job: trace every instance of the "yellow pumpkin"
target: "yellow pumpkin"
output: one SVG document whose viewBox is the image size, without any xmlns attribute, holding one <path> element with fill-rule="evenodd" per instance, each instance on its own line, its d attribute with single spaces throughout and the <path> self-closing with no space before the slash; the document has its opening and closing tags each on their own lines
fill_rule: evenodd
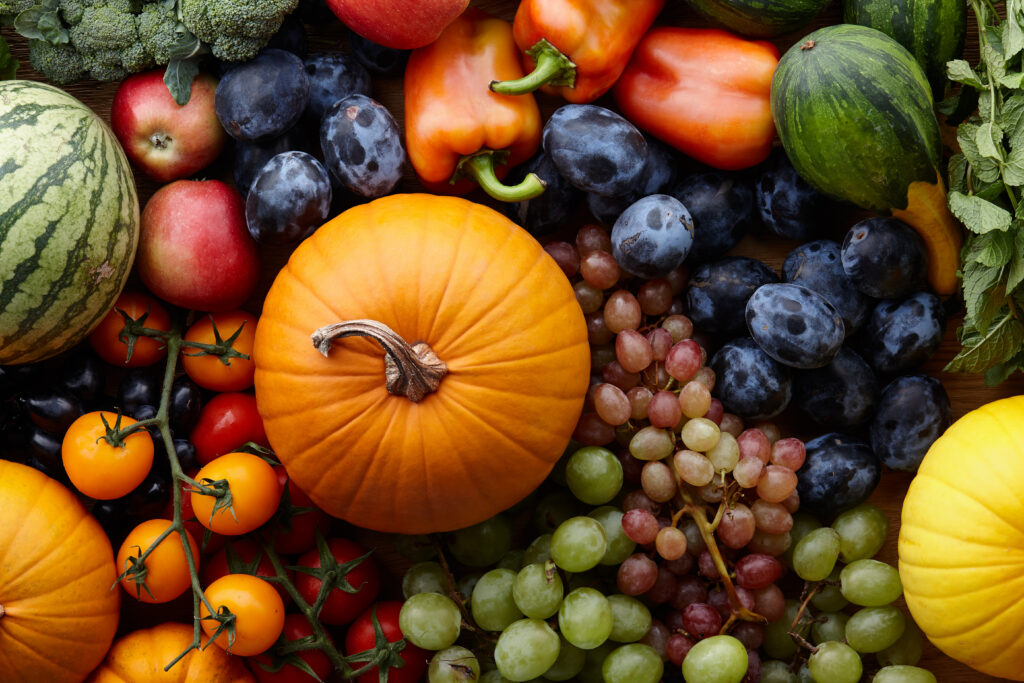
<svg viewBox="0 0 1024 683">
<path fill-rule="evenodd" d="M 104 529 L 67 488 L 32 467 L 0 459 L 0 679 L 6 683 L 80 683 L 104 657 L 114 637 L 119 622 L 120 590 L 111 590 L 116 578 L 113 550 Z"/>
<path fill-rule="evenodd" d="M 163 669 L 193 642 L 193 627 L 182 623 L 167 622 L 147 629 L 141 629 L 124 635 L 115 642 L 103 664 L 90 677 L 88 683 L 255 683 L 255 679 L 244 666 L 242 658 L 227 653 L 223 648 L 212 646 L 202 650 L 192 650 L 167 671 Z"/>
<path fill-rule="evenodd" d="M 460 198 L 396 194 L 350 209 L 322 227 L 296 249 L 269 289 L 258 325 L 254 349 L 256 398 L 269 441 L 294 482 L 328 513 L 364 527 L 386 532 L 421 533 L 451 530 L 475 524 L 516 503 L 541 483 L 565 448 L 580 414 L 589 379 L 590 360 L 585 320 L 566 276 L 532 236 L 496 211 Z M 344 327 L 331 327 L 341 321 L 357 321 Z M 351 333 L 374 338 L 345 338 Z"/>
<path fill-rule="evenodd" d="M 931 446 L 909 488 L 903 505 L 898 547 L 900 573 L 909 610 L 928 638 L 946 654 L 984 673 L 1017 681 L 1024 681 L 1024 602 L 1019 599 L 1024 590 L 1024 395 L 989 403 L 961 417 Z"/>
</svg>

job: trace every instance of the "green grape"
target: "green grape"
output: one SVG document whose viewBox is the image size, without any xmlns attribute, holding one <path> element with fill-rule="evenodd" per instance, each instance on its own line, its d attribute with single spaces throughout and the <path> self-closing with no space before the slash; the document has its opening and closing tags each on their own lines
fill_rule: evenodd
<svg viewBox="0 0 1024 683">
<path fill-rule="evenodd" d="M 581 504 L 569 491 L 562 489 L 547 494 L 539 500 L 533 514 L 533 524 L 537 532 L 541 534 L 550 534 L 564 521 L 579 514 L 581 510 Z"/>
<path fill-rule="evenodd" d="M 803 537 L 813 530 L 822 527 L 821 523 L 814 517 L 809 512 L 798 512 L 792 515 L 793 525 L 790 531 L 790 536 L 791 540 L 790 545 L 782 555 L 782 559 L 786 565 L 792 568 L 792 559 L 795 547 Z"/>
<path fill-rule="evenodd" d="M 406 570 L 402 580 L 402 591 L 405 598 L 420 593 L 426 593 L 430 592 L 444 594 L 449 593 L 448 580 L 441 565 L 434 561 L 423 561 L 412 565 Z"/>
<path fill-rule="evenodd" d="M 486 572 L 476 584 L 472 592 L 471 609 L 473 619 L 480 628 L 489 631 L 502 631 L 513 622 L 523 617 L 513 598 L 513 584 L 518 573 L 509 569 L 497 568 Z"/>
<path fill-rule="evenodd" d="M 839 555 L 839 536 L 831 527 L 822 527 L 809 532 L 795 546 L 792 560 L 794 570 L 799 577 L 806 581 L 820 581 L 828 577 L 834 567 Z"/>
<path fill-rule="evenodd" d="M 609 639 L 616 642 L 629 643 L 638 641 L 649 631 L 652 621 L 651 613 L 648 607 L 636 598 L 620 594 L 616 594 L 606 597 L 612 609 L 613 619 L 613 627 Z"/>
<path fill-rule="evenodd" d="M 661 460 L 671 455 L 675 450 L 675 442 L 670 430 L 658 428 L 649 425 L 642 428 L 632 435 L 627 448 L 633 456 L 645 461 Z"/>
<path fill-rule="evenodd" d="M 738 446 L 734 453 L 726 449 L 722 451 L 713 451 L 719 441 L 721 432 L 717 424 L 708 418 L 698 417 L 687 420 L 683 425 L 680 431 L 680 437 L 686 448 L 697 452 L 706 453 L 711 460 L 711 452 L 724 457 L 721 462 L 712 461 L 717 471 L 725 469 L 730 472 L 732 468 L 728 467 L 729 461 L 734 467 L 739 455 Z M 723 467 L 719 468 L 720 463 Z"/>
<path fill-rule="evenodd" d="M 546 533 L 535 538 L 527 547 L 524 553 L 522 567 L 535 563 L 543 563 L 550 558 L 550 546 L 552 537 L 552 533 Z"/>
<path fill-rule="evenodd" d="M 612 506 L 601 506 L 592 511 L 587 515 L 597 520 L 604 529 L 608 545 L 607 549 L 599 564 L 615 566 L 619 565 L 634 552 L 636 545 L 623 531 L 621 521 L 624 514 L 621 510 Z"/>
<path fill-rule="evenodd" d="M 746 674 L 749 660 L 745 647 L 738 639 L 728 635 L 716 635 L 698 641 L 685 656 L 682 665 L 682 673 L 686 683 L 740 683 Z"/>
<path fill-rule="evenodd" d="M 499 561 L 511 547 L 511 525 L 507 517 L 499 514 L 475 525 L 454 531 L 448 542 L 448 547 L 454 557 L 463 564 L 470 567 L 484 567 L 492 565 Z"/>
<path fill-rule="evenodd" d="M 582 669 L 585 662 L 585 651 L 576 647 L 563 638 L 560 641 L 560 648 L 558 657 L 553 665 L 543 674 L 542 678 L 553 681 L 566 681 L 575 678 Z"/>
<path fill-rule="evenodd" d="M 502 631 L 495 646 L 494 658 L 498 671 L 508 680 L 519 682 L 539 677 L 553 665 L 559 655 L 559 635 L 543 620 L 526 618 L 514 622 Z"/>
<path fill-rule="evenodd" d="M 847 606 L 849 602 L 842 594 L 839 583 L 840 579 L 841 567 L 837 565 L 832 571 L 829 576 L 820 583 L 817 592 L 811 597 L 811 604 L 818 609 L 827 612 L 835 612 L 840 610 Z"/>
<path fill-rule="evenodd" d="M 798 668 L 797 675 L 797 683 L 818 683 L 818 682 L 811 673 L 808 664 L 804 663 Z"/>
<path fill-rule="evenodd" d="M 435 593 L 420 593 L 410 597 L 403 603 L 399 615 L 399 627 L 407 639 L 415 645 L 428 650 L 442 650 L 454 644 L 459 635 L 461 624 L 461 615 L 455 602 L 449 597 Z"/>
<path fill-rule="evenodd" d="M 468 681 L 478 681 L 480 677 L 480 666 L 477 658 L 472 651 L 460 646 L 453 646 L 435 653 L 428 666 L 428 683 L 464 683 Z"/>
<path fill-rule="evenodd" d="M 521 549 L 511 549 L 503 555 L 496 565 L 497 568 L 506 568 L 517 572 L 523 565 L 523 561 L 525 554 L 525 550 Z"/>
<path fill-rule="evenodd" d="M 654 649 L 648 645 L 637 643 L 632 643 L 615 648 L 609 653 L 602 664 L 602 675 L 605 683 L 658 683 L 661 679 L 664 672 L 664 665 L 662 659 Z"/>
<path fill-rule="evenodd" d="M 792 657 L 797 651 L 798 647 L 792 636 L 789 635 L 790 628 L 800 608 L 800 602 L 789 598 L 786 602 L 785 614 L 781 619 L 766 624 L 762 649 L 770 657 L 782 660 Z M 805 608 L 804 616 L 794 631 L 802 636 L 806 636 L 810 629 L 808 623 L 809 614 Z"/>
<path fill-rule="evenodd" d="M 819 644 L 814 652 L 809 656 L 807 664 L 810 673 L 816 682 L 841 683 L 858 683 L 863 672 L 863 666 L 859 654 L 847 644 L 835 641 L 831 641 Z"/>
<path fill-rule="evenodd" d="M 855 605 L 871 607 L 888 605 L 898 599 L 902 594 L 902 586 L 898 570 L 887 563 L 871 559 L 860 559 L 849 564 L 840 572 L 841 590 L 844 597 Z"/>
<path fill-rule="evenodd" d="M 844 639 L 845 635 L 845 626 L 849 618 L 848 614 L 841 612 L 823 612 L 818 615 L 811 627 L 811 638 L 813 643 L 820 643 L 830 641 L 840 641 Z"/>
<path fill-rule="evenodd" d="M 924 636 L 918 625 L 911 619 L 907 619 L 903 634 L 899 638 L 894 644 L 880 651 L 876 655 L 879 665 L 884 667 L 891 665 L 916 665 L 920 660 L 923 652 Z"/>
<path fill-rule="evenodd" d="M 549 560 L 544 563 L 535 563 L 527 565 L 517 573 L 512 588 L 512 594 L 516 605 L 525 616 L 538 619 L 546 619 L 556 614 L 564 596 L 563 582 L 553 561 Z"/>
<path fill-rule="evenodd" d="M 551 543 L 551 557 L 558 567 L 568 572 L 576 573 L 585 571 L 597 566 L 607 550 L 607 540 L 601 523 L 590 517 L 578 516 L 565 521 L 553 533 Z"/>
<path fill-rule="evenodd" d="M 864 607 L 853 614 L 847 623 L 845 633 L 847 642 L 852 648 L 861 653 L 873 653 L 878 652 L 894 644 L 902 634 L 905 628 L 906 619 L 901 611 L 893 605 L 877 607 Z"/>
<path fill-rule="evenodd" d="M 837 516 L 831 525 L 840 536 L 840 557 L 844 563 L 850 563 L 860 559 L 872 558 L 881 548 L 887 537 L 889 529 L 889 522 L 884 512 L 874 504 L 864 503 Z"/>
<path fill-rule="evenodd" d="M 598 446 L 588 446 L 579 449 L 571 455 L 567 464 L 565 474 L 567 486 L 574 496 L 588 505 L 602 505 L 612 500 L 622 487 L 623 481 L 623 472 L 621 463 L 612 451 Z"/>
<path fill-rule="evenodd" d="M 872 680 L 872 683 L 938 683 L 935 675 L 925 669 L 914 666 L 906 665 L 892 665 L 880 669 Z"/>
<path fill-rule="evenodd" d="M 796 675 L 790 671 L 787 663 L 779 660 L 771 659 L 762 662 L 760 683 L 798 683 Z"/>
<path fill-rule="evenodd" d="M 608 641 L 595 648 L 589 650 L 585 650 L 585 660 L 584 665 L 577 677 L 581 683 L 604 683 L 602 668 L 604 662 L 609 653 L 618 647 L 617 644 Z"/>
<path fill-rule="evenodd" d="M 740 453 L 739 446 L 735 438 L 729 432 L 720 432 L 720 436 L 715 445 L 706 452 L 706 456 L 711 462 L 717 472 L 725 471 L 730 472 L 734 470 L 739 459 Z"/>
<path fill-rule="evenodd" d="M 500 671 L 494 669 L 483 674 L 479 679 L 480 683 L 515 683 L 501 675 Z M 543 683 L 543 679 L 538 677 L 539 678 L 530 679 L 527 683 Z"/>
<path fill-rule="evenodd" d="M 606 641 L 611 633 L 613 626 L 613 612 L 608 599 L 596 589 L 588 587 L 580 587 L 567 594 L 560 605 L 558 612 L 558 623 L 560 631 L 567 641 L 581 649 L 592 649 Z"/>
</svg>

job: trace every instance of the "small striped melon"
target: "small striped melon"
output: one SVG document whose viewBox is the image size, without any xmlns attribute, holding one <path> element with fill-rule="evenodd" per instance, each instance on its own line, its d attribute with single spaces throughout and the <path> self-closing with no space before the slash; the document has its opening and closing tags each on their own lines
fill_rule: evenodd
<svg viewBox="0 0 1024 683">
<path fill-rule="evenodd" d="M 66 350 L 84 338 L 113 305 L 126 280 L 134 260 L 139 231 L 139 204 L 131 168 L 118 142 L 104 122 L 83 103 L 56 87 L 32 81 L 15 80 L 0 82 L 0 364 L 20 364 L 45 359 Z"/>
</svg>

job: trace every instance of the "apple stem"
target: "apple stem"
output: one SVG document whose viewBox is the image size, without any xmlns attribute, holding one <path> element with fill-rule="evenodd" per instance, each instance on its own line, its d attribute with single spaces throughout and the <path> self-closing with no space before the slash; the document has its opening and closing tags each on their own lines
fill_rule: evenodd
<svg viewBox="0 0 1024 683">
<path fill-rule="evenodd" d="M 166 149 L 171 141 L 171 137 L 163 131 L 154 133 L 150 137 L 150 141 L 153 146 L 158 149 Z"/>
</svg>

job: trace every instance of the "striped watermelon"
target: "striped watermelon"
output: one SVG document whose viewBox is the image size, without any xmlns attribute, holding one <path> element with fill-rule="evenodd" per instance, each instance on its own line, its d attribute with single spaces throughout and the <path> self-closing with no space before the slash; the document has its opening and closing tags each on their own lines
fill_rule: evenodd
<svg viewBox="0 0 1024 683">
<path fill-rule="evenodd" d="M 830 0 L 687 0 L 688 4 L 711 21 L 745 36 L 763 38 L 774 37 L 803 27 L 816 17 Z"/>
<path fill-rule="evenodd" d="M 139 230 L 139 204 L 132 172 L 122 149 L 105 123 L 84 104 L 58 88 L 38 82 L 15 80 L 0 82 L 0 216 L 0 365 L 32 362 L 55 355 L 82 340 L 112 306 L 126 280 L 134 260 Z"/>
</svg>

